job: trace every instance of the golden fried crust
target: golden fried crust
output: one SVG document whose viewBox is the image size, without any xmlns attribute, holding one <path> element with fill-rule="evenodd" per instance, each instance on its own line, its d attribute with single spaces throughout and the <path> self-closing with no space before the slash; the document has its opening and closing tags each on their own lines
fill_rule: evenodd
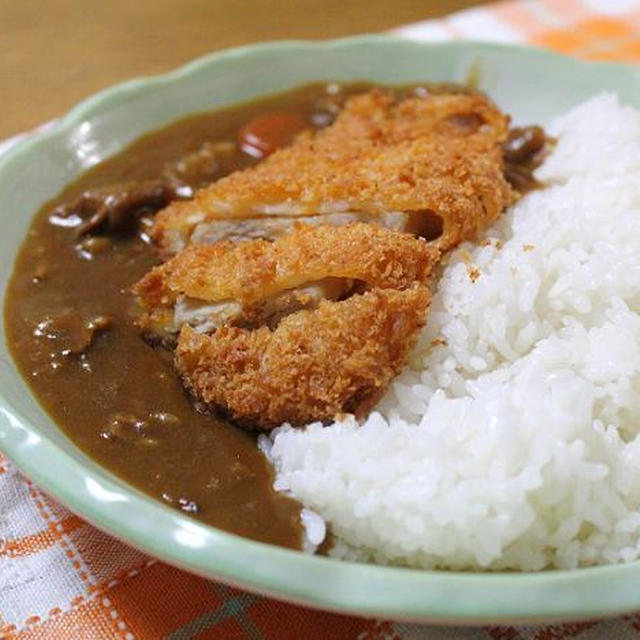
<svg viewBox="0 0 640 640">
<path fill-rule="evenodd" d="M 481 94 L 436 95 L 425 98 L 411 98 L 398 102 L 383 92 L 375 90 L 350 99 L 332 126 L 314 133 L 305 131 L 290 147 L 279 150 L 254 167 L 234 173 L 199 191 L 192 201 L 171 204 L 156 216 L 152 235 L 162 250 L 169 253 L 186 244 L 195 226 L 200 222 L 224 218 L 242 218 L 276 214 L 293 216 L 336 211 L 365 211 L 377 214 L 390 211 L 432 211 L 444 220 L 444 231 L 440 244 L 444 250 L 465 239 L 469 239 L 496 219 L 504 207 L 512 202 L 516 195 L 504 178 L 501 143 L 507 136 L 508 119 Z"/>
<path fill-rule="evenodd" d="M 172 306 L 179 295 L 211 302 L 233 300 L 247 306 L 271 297 L 280 292 L 329 277 L 346 278 L 364 282 L 371 287 L 405 289 L 415 281 L 425 282 L 439 257 L 438 250 L 423 240 L 404 233 L 381 228 L 363 223 L 353 223 L 342 227 L 298 225 L 289 235 L 282 236 L 272 243 L 256 240 L 238 244 L 220 243 L 213 245 L 191 246 L 167 262 L 151 270 L 133 288 L 143 308 L 153 311 Z"/>
<path fill-rule="evenodd" d="M 390 381 L 405 364 L 417 331 L 424 323 L 430 295 L 426 287 L 417 285 L 407 290 L 373 290 L 340 302 L 323 302 L 315 311 L 300 311 L 283 319 L 274 331 L 264 327 L 252 331 L 235 327 L 221 327 L 211 335 L 198 334 L 186 325 L 181 330 L 175 355 L 175 366 L 187 389 L 212 410 L 221 411 L 243 426 L 258 429 L 268 429 L 287 421 L 295 426 L 318 420 L 327 421 L 344 412 L 364 413 L 380 398 Z"/>
</svg>

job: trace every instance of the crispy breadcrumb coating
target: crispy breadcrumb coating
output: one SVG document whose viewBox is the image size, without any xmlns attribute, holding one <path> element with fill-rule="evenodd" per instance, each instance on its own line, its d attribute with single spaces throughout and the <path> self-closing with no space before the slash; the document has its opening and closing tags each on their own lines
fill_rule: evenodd
<svg viewBox="0 0 640 640">
<path fill-rule="evenodd" d="M 411 235 L 362 223 L 353 223 L 342 227 L 298 225 L 289 235 L 282 236 L 272 243 L 262 240 L 249 241 L 236 245 L 226 242 L 213 245 L 191 246 L 167 262 L 151 270 L 132 289 L 146 313 L 139 322 L 151 333 L 172 331 L 174 306 L 180 297 L 211 303 L 234 302 L 245 310 L 244 319 L 261 313 L 261 304 L 283 292 L 330 278 L 341 278 L 362 283 L 372 288 L 406 289 L 414 282 L 426 282 L 439 256 L 437 248 Z"/>
<path fill-rule="evenodd" d="M 139 324 L 149 334 L 174 336 L 179 331 L 174 364 L 185 386 L 203 407 L 226 414 L 242 426 L 266 430 L 286 421 L 298 426 L 315 420 L 328 421 L 344 411 L 363 415 L 376 402 L 407 359 L 419 328 L 424 324 L 430 296 L 427 284 L 440 255 L 463 240 L 476 238 L 518 195 L 506 181 L 502 145 L 508 133 L 508 119 L 482 94 L 442 94 L 398 100 L 383 91 L 374 90 L 350 99 L 329 128 L 301 133 L 291 146 L 280 150 L 250 169 L 236 172 L 197 192 L 193 200 L 173 203 L 156 216 L 151 233 L 162 255 L 178 254 L 143 277 L 134 289 L 145 312 Z M 260 238 L 235 245 L 231 243 L 247 236 Z M 230 240 L 201 245 L 221 238 Z"/>
<path fill-rule="evenodd" d="M 277 151 L 254 167 L 234 173 L 199 191 L 193 200 L 173 203 L 156 216 L 152 232 L 153 238 L 165 256 L 175 253 L 187 245 L 197 225 L 219 219 L 242 219 L 269 216 L 303 216 L 341 212 L 365 212 L 378 215 L 388 212 L 423 212 L 440 217 L 444 224 L 439 244 L 444 250 L 465 239 L 470 239 L 495 220 L 505 206 L 512 202 L 516 195 L 505 179 L 501 143 L 507 137 L 508 119 L 482 94 L 444 94 L 398 101 L 392 96 L 379 90 L 373 90 L 349 100 L 332 125 L 322 130 L 300 134 L 291 146 Z"/>
<path fill-rule="evenodd" d="M 338 302 L 323 301 L 315 311 L 300 311 L 284 318 L 274 331 L 264 326 L 254 331 L 225 325 L 210 335 L 197 334 L 187 324 L 181 330 L 175 355 L 175 366 L 187 389 L 211 410 L 220 411 L 244 427 L 266 430 L 287 421 L 295 426 L 315 421 L 329 421 L 342 412 L 354 412 L 360 416 L 375 404 L 391 380 L 405 364 L 417 332 L 424 323 L 430 296 L 427 287 L 416 285 L 403 291 L 389 289 L 368 291 Z"/>
</svg>

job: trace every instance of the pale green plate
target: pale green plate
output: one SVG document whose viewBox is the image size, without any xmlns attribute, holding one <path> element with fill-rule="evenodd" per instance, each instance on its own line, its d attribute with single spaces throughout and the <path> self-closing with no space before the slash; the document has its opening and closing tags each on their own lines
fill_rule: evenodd
<svg viewBox="0 0 640 640">
<path fill-rule="evenodd" d="M 2 339 L 0 367 L 0 448 L 38 485 L 97 526 L 159 558 L 193 572 L 262 593 L 321 608 L 377 616 L 436 622 L 464 623 L 530 621 L 595 617 L 640 609 L 640 563 L 563 572 L 555 571 L 533 574 L 485 574 L 434 572 L 343 563 L 253 542 L 198 523 L 131 488 L 90 460 L 47 418 L 19 376 Z M 128 82 L 86 100 L 58 122 L 52 130 L 32 137 L 0 160 L 0 270 L 3 294 L 16 252 L 34 212 L 86 167 L 113 153 L 143 133 L 189 113 L 207 110 L 317 80 L 367 80 L 394 84 L 424 81 L 461 81 L 471 76 L 518 122 L 543 122 L 579 101 L 603 89 L 614 90 L 632 104 L 640 105 L 640 70 L 610 64 L 588 64 L 533 49 L 467 43 L 423 44 L 381 36 L 367 36 L 322 43 L 280 42 L 237 49 L 205 57 L 167 75 Z"/>
</svg>

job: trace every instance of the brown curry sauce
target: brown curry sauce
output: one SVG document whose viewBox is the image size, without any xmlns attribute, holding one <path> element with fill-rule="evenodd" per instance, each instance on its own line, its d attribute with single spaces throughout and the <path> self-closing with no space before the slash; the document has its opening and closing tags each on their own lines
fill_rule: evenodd
<svg viewBox="0 0 640 640">
<path fill-rule="evenodd" d="M 131 286 L 158 260 L 151 247 L 134 234 L 93 236 L 88 248 L 72 229 L 50 223 L 49 215 L 56 206 L 74 199 L 87 189 L 125 181 L 157 178 L 167 162 L 186 155 L 208 140 L 235 140 L 238 131 L 251 119 L 272 110 L 285 109 L 310 120 L 318 99 L 326 95 L 324 86 L 314 86 L 229 109 L 188 117 L 138 140 L 117 155 L 90 169 L 37 213 L 17 258 L 6 297 L 5 322 L 8 344 L 19 369 L 43 407 L 81 449 L 126 482 L 204 522 L 250 538 L 294 548 L 300 548 L 299 504 L 272 490 L 272 474 L 252 435 L 223 421 L 196 412 L 173 371 L 170 353 L 144 343 L 133 323 Z M 224 170 L 228 171 L 255 163 L 255 157 L 238 149 Z M 100 318 L 110 326 L 90 332 L 85 325 Z"/>
</svg>

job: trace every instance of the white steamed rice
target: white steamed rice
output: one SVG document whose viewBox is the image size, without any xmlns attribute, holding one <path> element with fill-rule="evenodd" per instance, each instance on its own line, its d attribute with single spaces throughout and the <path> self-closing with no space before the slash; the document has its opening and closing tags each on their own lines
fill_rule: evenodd
<svg viewBox="0 0 640 640">
<path fill-rule="evenodd" d="M 407 370 L 395 381 L 376 411 L 360 425 L 348 418 L 324 428 L 318 423 L 296 431 L 285 426 L 274 431 L 269 454 L 276 468 L 276 488 L 290 493 L 308 506 L 316 544 L 324 530 L 320 516 L 329 523 L 338 540 L 332 552 L 336 556 L 425 567 L 539 570 L 551 566 L 564 568 L 636 560 L 640 555 L 640 112 L 619 104 L 616 96 L 603 94 L 572 110 L 549 128 L 560 142 L 537 174 L 548 186 L 525 197 L 488 232 L 485 244 L 463 247 L 453 254 L 440 279 L 428 318 Z"/>
</svg>

